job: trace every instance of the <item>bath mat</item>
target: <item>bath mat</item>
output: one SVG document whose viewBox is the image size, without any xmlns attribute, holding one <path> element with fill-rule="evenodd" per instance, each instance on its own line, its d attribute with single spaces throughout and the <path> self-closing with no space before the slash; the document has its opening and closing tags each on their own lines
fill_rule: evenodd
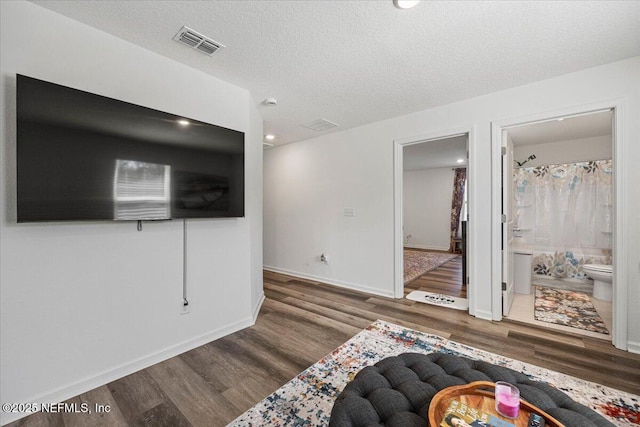
<svg viewBox="0 0 640 427">
<path fill-rule="evenodd" d="M 437 305 L 460 310 L 468 310 L 468 300 L 464 298 L 455 297 L 441 294 L 421 291 L 413 291 L 406 296 L 407 299 L 428 304 Z"/>
<path fill-rule="evenodd" d="M 416 279 L 422 275 L 436 268 L 459 255 L 456 254 L 430 252 L 404 249 L 404 285 Z"/>
<path fill-rule="evenodd" d="M 562 325 L 603 334 L 609 334 L 608 329 L 588 296 L 584 293 L 536 286 L 534 313 L 535 320 Z"/>
<path fill-rule="evenodd" d="M 546 381 L 580 403 L 598 412 L 618 426 L 636 426 L 640 419 L 639 396 L 583 380 L 574 377 L 468 346 L 440 337 L 377 320 L 331 353 L 310 367 L 230 423 L 231 427 L 268 426 L 303 426 L 307 427 L 328 425 L 332 406 L 337 396 L 358 371 L 387 357 L 407 352 L 428 353 L 436 352 L 452 354 L 482 360 L 522 372 L 534 380 Z"/>
</svg>

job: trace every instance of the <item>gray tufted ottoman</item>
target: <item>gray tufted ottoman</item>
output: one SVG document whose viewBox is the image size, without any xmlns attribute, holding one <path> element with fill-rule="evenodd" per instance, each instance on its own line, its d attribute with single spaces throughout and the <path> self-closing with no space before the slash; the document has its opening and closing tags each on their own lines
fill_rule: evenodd
<svg viewBox="0 0 640 427">
<path fill-rule="evenodd" d="M 488 363 L 442 353 L 432 353 L 427 355 L 415 353 L 407 353 L 384 359 L 372 366 L 362 369 L 337 398 L 332 410 L 329 427 L 365 426 L 370 427 L 376 426 L 397 427 L 428 426 L 428 411 L 430 402 L 437 392 L 449 386 L 461 385 L 476 381 L 506 381 L 519 387 L 521 398 L 541 409 L 568 427 L 614 426 L 609 421 L 591 409 L 574 401 L 564 393 L 543 382 L 533 381 L 520 372 Z"/>
</svg>

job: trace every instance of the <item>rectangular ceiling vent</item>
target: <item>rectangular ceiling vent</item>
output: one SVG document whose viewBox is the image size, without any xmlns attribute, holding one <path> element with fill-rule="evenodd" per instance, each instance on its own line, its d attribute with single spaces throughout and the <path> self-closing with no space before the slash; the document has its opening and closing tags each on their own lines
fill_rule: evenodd
<svg viewBox="0 0 640 427">
<path fill-rule="evenodd" d="M 221 48 L 224 48 L 225 46 L 185 26 L 184 25 L 173 38 L 175 40 L 208 55 L 211 55 Z"/>
<path fill-rule="evenodd" d="M 338 127 L 339 125 L 325 119 L 321 118 L 313 121 L 302 124 L 300 125 L 312 130 L 320 132 L 331 128 Z"/>
</svg>

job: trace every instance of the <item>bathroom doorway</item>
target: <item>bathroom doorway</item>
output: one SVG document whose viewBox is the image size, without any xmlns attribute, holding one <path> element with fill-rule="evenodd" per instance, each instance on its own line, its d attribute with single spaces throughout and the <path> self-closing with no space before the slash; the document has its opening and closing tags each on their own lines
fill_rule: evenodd
<svg viewBox="0 0 640 427">
<path fill-rule="evenodd" d="M 503 149 L 502 226 L 503 315 L 508 319 L 575 334 L 612 340 L 614 326 L 613 295 L 613 251 L 615 244 L 615 162 L 614 113 L 611 108 L 591 112 L 563 116 L 501 128 L 501 136 Z"/>
</svg>

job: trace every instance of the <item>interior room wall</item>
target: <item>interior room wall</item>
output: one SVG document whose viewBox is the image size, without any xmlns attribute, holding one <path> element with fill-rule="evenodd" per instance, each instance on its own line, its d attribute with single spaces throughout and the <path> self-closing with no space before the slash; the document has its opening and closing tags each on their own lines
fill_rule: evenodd
<svg viewBox="0 0 640 427">
<path fill-rule="evenodd" d="M 386 279 L 392 283 L 390 272 L 381 260 L 393 258 L 393 247 L 380 242 L 380 233 L 373 231 L 389 225 L 388 211 L 379 208 L 385 204 L 383 200 L 389 198 L 393 188 L 392 175 L 387 164 L 389 159 L 384 152 L 391 149 L 380 144 L 372 144 L 368 137 L 360 138 L 347 131 L 325 136 L 319 146 L 305 141 L 264 151 L 264 262 L 267 269 L 294 274 L 312 279 L 320 279 L 333 284 L 388 296 L 393 296 L 392 287 L 380 286 L 380 281 Z M 322 262 L 320 258 L 324 253 L 328 262 Z M 354 151 L 361 154 L 354 157 Z M 377 248 L 374 254 L 371 248 Z"/>
<path fill-rule="evenodd" d="M 245 195 L 245 205 L 249 222 L 249 243 L 251 263 L 250 267 L 251 279 L 251 296 L 252 318 L 256 319 L 265 297 L 263 290 L 263 150 L 262 146 L 263 132 L 263 120 L 251 101 L 247 106 L 249 113 L 250 124 L 246 134 L 250 145 L 252 154 L 245 157 L 245 170 L 250 172 L 245 176 L 247 188 L 253 190 Z"/>
<path fill-rule="evenodd" d="M 597 136 L 572 140 L 543 142 L 545 143 L 526 145 L 519 145 L 514 147 L 514 159 L 521 161 L 527 158 L 532 154 L 536 154 L 536 159 L 527 162 L 523 167 L 533 167 L 545 165 L 561 164 L 609 159 L 612 159 L 612 140 L 610 135 L 608 136 Z"/>
<path fill-rule="evenodd" d="M 403 175 L 403 222 L 405 247 L 440 250 L 448 251 L 450 242 L 450 227 L 451 207 L 454 173 L 453 168 L 437 168 L 414 171 L 405 171 Z"/>
<path fill-rule="evenodd" d="M 0 369 L 2 402 L 57 402 L 252 324 L 262 298 L 261 213 L 262 189 L 262 121 L 249 92 L 26 1 L 0 2 L 1 109 L 0 278 Z M 245 218 L 187 220 L 186 261 L 190 314 L 180 315 L 183 277 L 183 221 L 147 222 L 139 233 L 134 222 L 100 222 L 16 223 L 16 108 L 16 72 L 245 132 L 246 195 Z M 2 413 L 2 424 L 22 415 Z"/>
<path fill-rule="evenodd" d="M 457 102 L 272 149 L 265 153 L 265 206 L 264 261 L 267 268 L 291 272 L 300 276 L 312 276 L 329 282 L 386 295 L 393 295 L 394 279 L 394 141 L 435 134 L 446 135 L 448 130 L 475 126 L 474 136 L 470 142 L 470 160 L 473 164 L 469 197 L 471 205 L 469 227 L 475 238 L 468 255 L 475 258 L 470 276 L 474 312 L 480 317 L 491 318 L 492 309 L 492 257 L 500 254 L 492 254 L 492 158 L 491 121 L 514 119 L 579 106 L 588 112 L 590 104 L 620 98 L 624 103 L 623 132 L 626 154 L 623 161 L 627 174 L 620 187 L 624 193 L 625 236 L 640 236 L 640 197 L 633 183 L 640 181 L 640 129 L 634 117 L 640 116 L 640 57 L 629 59 Z M 619 296 L 632 308 L 640 305 L 640 287 L 631 284 L 640 283 L 640 239 L 624 239 L 629 260 L 627 264 L 628 295 Z M 640 327 L 640 311 L 630 308 L 628 318 L 629 330 L 628 345 L 640 353 Z M 321 264 L 318 255 L 325 251 L 333 256 L 328 265 Z M 343 207 L 356 207 L 356 217 L 343 217 Z M 339 122 L 339 118 L 326 117 Z"/>
</svg>

